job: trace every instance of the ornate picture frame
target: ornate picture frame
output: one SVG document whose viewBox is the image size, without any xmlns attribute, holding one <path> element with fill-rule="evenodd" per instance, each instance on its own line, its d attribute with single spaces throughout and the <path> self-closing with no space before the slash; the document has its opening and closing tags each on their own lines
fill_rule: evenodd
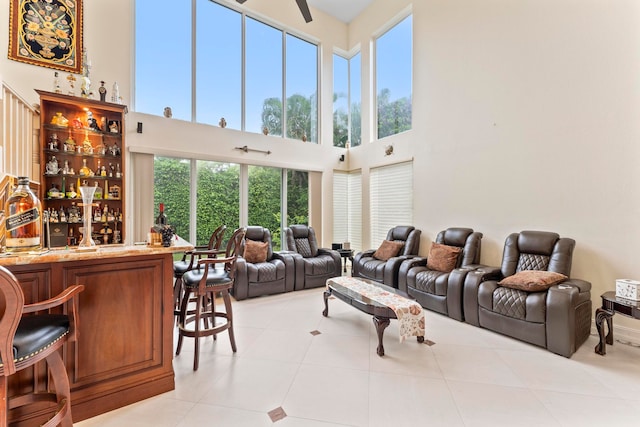
<svg viewBox="0 0 640 427">
<path fill-rule="evenodd" d="M 9 47 L 9 59 L 30 64 L 76 73 L 80 73 L 82 69 L 83 35 L 83 9 L 82 0 L 11 0 L 10 4 Z"/>
</svg>

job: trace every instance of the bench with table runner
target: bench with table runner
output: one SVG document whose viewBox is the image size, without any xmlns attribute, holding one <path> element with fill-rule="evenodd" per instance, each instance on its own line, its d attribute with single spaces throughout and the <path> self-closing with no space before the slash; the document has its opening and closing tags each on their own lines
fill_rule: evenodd
<svg viewBox="0 0 640 427">
<path fill-rule="evenodd" d="M 373 321 L 375 325 L 378 337 L 377 355 L 384 356 L 383 337 L 384 330 L 390 323 L 390 319 L 398 319 L 400 340 L 402 343 L 407 337 L 416 336 L 419 343 L 424 342 L 425 328 L 425 318 L 422 307 L 418 303 L 405 293 L 397 289 L 365 279 L 342 276 L 333 278 L 327 280 L 327 289 L 324 293 L 325 308 L 322 315 L 328 317 L 328 298 L 332 295 L 365 313 L 373 315 Z"/>
</svg>

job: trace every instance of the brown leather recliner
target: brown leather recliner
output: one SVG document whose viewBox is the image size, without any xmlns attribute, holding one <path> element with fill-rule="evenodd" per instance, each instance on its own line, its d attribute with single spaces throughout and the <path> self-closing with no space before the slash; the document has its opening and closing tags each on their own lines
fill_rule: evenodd
<svg viewBox="0 0 640 427">
<path fill-rule="evenodd" d="M 572 257 L 575 241 L 568 238 L 561 238 L 556 233 L 537 231 L 523 231 L 508 236 L 505 243 L 501 267 L 481 267 L 469 273 L 465 279 L 463 301 L 465 321 L 472 324 L 534 344 L 566 357 L 570 357 L 589 336 L 592 314 L 592 304 L 590 294 L 591 284 L 583 280 L 570 278 L 539 292 L 531 292 L 502 286 L 498 284 L 500 280 L 525 270 L 544 270 L 563 274 L 568 277 L 571 271 Z"/>
<path fill-rule="evenodd" d="M 248 226 L 246 230 L 245 238 L 239 251 L 241 255 L 236 262 L 236 273 L 233 290 L 233 294 L 236 300 L 242 300 L 248 298 L 272 294 L 294 291 L 295 271 L 294 261 L 292 255 L 281 254 L 272 250 L 272 240 L 270 230 L 259 226 Z M 267 254 L 265 262 L 254 263 L 247 261 L 244 257 L 245 248 L 247 240 L 267 243 Z"/>
<path fill-rule="evenodd" d="M 295 290 L 306 289 L 325 285 L 328 278 L 341 276 L 341 258 L 339 252 L 325 248 L 319 248 L 314 229 L 306 225 L 292 225 L 289 227 L 285 228 L 286 241 L 286 248 L 292 255 L 294 259 L 296 268 Z"/>
<path fill-rule="evenodd" d="M 383 260 L 377 259 L 373 256 L 377 249 L 371 249 L 358 253 L 354 258 L 352 264 L 352 276 L 366 278 L 398 289 L 398 275 L 401 263 L 410 257 L 417 256 L 419 251 L 421 230 L 416 229 L 412 226 L 397 226 L 389 230 L 385 240 L 397 242 L 401 242 L 404 244 L 398 256 Z"/>
<path fill-rule="evenodd" d="M 482 233 L 469 228 L 457 228 L 453 227 L 442 231 L 437 236 L 435 242 L 441 244 L 460 248 L 462 251 L 458 256 L 454 271 L 449 272 L 433 270 L 427 266 L 428 259 L 423 257 L 410 258 L 401 264 L 399 272 L 399 288 L 415 298 L 423 307 L 461 321 L 463 320 L 462 300 L 464 281 L 467 273 L 477 267 L 480 261 Z"/>
</svg>

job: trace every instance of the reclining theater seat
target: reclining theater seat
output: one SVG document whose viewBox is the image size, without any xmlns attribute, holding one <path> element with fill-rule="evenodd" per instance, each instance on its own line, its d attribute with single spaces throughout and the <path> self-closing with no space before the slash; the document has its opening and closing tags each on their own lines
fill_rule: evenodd
<svg viewBox="0 0 640 427">
<path fill-rule="evenodd" d="M 416 229 L 412 226 L 397 226 L 389 230 L 385 240 L 379 248 L 383 253 L 386 252 L 385 247 L 395 243 L 403 244 L 397 254 L 390 257 L 382 256 L 375 257 L 377 250 L 373 249 L 367 250 L 356 254 L 352 263 L 352 276 L 366 278 L 398 289 L 398 275 L 401 263 L 410 257 L 417 256 L 419 250 L 421 230 Z"/>
<path fill-rule="evenodd" d="M 319 249 L 314 229 L 306 225 L 292 225 L 289 227 L 285 228 L 287 250 L 292 253 L 295 263 L 296 276 L 295 283 L 295 290 L 306 289 L 325 285 L 328 278 L 341 276 L 341 258 L 339 252 L 330 249 L 320 248 Z"/>
<path fill-rule="evenodd" d="M 469 228 L 448 228 L 437 235 L 435 244 L 431 247 L 428 258 L 420 257 L 410 258 L 401 264 L 399 272 L 399 288 L 415 298 L 423 307 L 461 321 L 464 319 L 462 305 L 462 301 L 464 281 L 467 273 L 477 267 L 480 261 L 482 233 Z"/>
<path fill-rule="evenodd" d="M 236 300 L 241 300 L 252 297 L 294 291 L 295 270 L 294 261 L 292 255 L 283 255 L 273 251 L 271 234 L 268 229 L 258 226 L 249 226 L 246 230 L 245 238 L 239 251 L 240 255 L 236 262 L 236 275 L 234 283 L 233 294 Z"/>
<path fill-rule="evenodd" d="M 465 321 L 539 346 L 566 357 L 570 357 L 588 337 L 591 325 L 592 309 L 590 294 L 591 284 L 583 280 L 569 278 L 575 241 L 568 238 L 561 238 L 556 233 L 536 231 L 524 231 L 508 235 L 505 243 L 501 268 L 482 267 L 469 273 L 465 279 L 463 301 Z"/>
</svg>

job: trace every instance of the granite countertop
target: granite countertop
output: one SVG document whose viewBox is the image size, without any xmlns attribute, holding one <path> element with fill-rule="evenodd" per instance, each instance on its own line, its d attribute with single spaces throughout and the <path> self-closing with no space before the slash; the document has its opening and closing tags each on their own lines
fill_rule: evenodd
<svg viewBox="0 0 640 427">
<path fill-rule="evenodd" d="M 14 254 L 0 253 L 0 265 L 4 266 L 74 261 L 107 258 L 128 257 L 133 256 L 163 254 L 169 253 L 182 252 L 193 249 L 193 245 L 181 238 L 179 236 L 170 247 L 156 246 L 152 246 L 144 244 L 126 245 L 112 245 L 102 246 L 98 245 L 87 249 L 70 248 L 68 249 L 58 248 L 42 251 L 35 253 L 28 253 Z"/>
</svg>

